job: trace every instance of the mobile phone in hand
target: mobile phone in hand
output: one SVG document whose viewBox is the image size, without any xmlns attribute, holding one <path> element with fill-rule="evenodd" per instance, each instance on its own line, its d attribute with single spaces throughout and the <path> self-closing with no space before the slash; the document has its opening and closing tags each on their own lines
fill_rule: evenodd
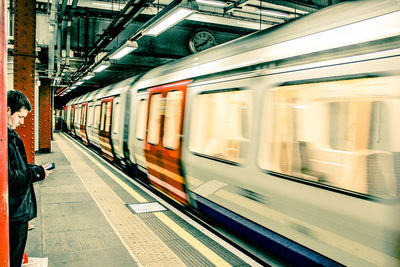
<svg viewBox="0 0 400 267">
<path fill-rule="evenodd" d="M 54 162 L 49 164 L 45 167 L 45 170 L 51 170 L 55 168 L 55 163 Z"/>
</svg>

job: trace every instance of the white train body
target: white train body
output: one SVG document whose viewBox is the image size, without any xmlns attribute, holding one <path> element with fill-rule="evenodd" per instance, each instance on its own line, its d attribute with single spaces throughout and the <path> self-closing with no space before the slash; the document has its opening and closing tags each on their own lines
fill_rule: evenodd
<svg viewBox="0 0 400 267">
<path fill-rule="evenodd" d="M 297 255 L 302 255 L 311 262 L 324 265 L 339 264 L 350 266 L 398 266 L 400 234 L 399 214 L 400 174 L 400 125 L 396 122 L 400 115 L 400 3 L 396 1 L 358 1 L 340 4 L 279 27 L 262 31 L 193 55 L 98 91 L 86 99 L 90 115 L 86 127 L 79 127 L 80 121 L 72 123 L 71 107 L 81 111 L 83 103 L 77 100 L 67 103 L 66 126 L 75 125 L 75 130 L 87 128 L 88 143 L 109 148 L 106 157 L 147 175 L 146 181 L 182 204 L 189 205 L 221 222 L 227 223 L 270 249 L 270 242 L 276 244 L 275 254 L 285 248 L 295 254 L 292 264 L 298 262 Z M 105 102 L 98 112 L 104 115 L 103 125 L 109 124 L 110 130 L 102 133 L 93 126 L 96 119 L 90 109 Z M 112 101 L 108 107 L 105 101 Z"/>
</svg>

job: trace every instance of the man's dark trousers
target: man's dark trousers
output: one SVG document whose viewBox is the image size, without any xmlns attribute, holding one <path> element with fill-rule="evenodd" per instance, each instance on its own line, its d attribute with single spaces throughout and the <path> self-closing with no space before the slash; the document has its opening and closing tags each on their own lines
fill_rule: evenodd
<svg viewBox="0 0 400 267">
<path fill-rule="evenodd" d="M 28 222 L 23 222 L 19 223 L 10 223 L 9 226 L 10 251 L 10 267 L 21 267 L 22 262 L 20 261 L 23 257 L 27 240 L 28 230 Z"/>
</svg>

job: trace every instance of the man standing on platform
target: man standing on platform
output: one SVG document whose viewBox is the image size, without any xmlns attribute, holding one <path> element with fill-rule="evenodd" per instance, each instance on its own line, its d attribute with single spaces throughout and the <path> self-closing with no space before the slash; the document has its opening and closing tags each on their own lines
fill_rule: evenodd
<svg viewBox="0 0 400 267">
<path fill-rule="evenodd" d="M 9 210 L 9 231 L 10 253 L 10 267 L 21 267 L 27 239 L 28 227 L 28 222 L 37 216 L 37 206 L 33 183 L 39 181 L 43 180 L 49 175 L 50 171 L 45 170 L 46 165 L 40 166 L 33 164 L 28 164 L 25 149 L 23 142 L 15 130 L 16 128 L 24 123 L 24 119 L 31 110 L 31 106 L 27 97 L 21 92 L 17 90 L 11 90 L 7 92 L 7 115 L 8 137 L 8 182 L 9 194 L 8 198 Z"/>
</svg>

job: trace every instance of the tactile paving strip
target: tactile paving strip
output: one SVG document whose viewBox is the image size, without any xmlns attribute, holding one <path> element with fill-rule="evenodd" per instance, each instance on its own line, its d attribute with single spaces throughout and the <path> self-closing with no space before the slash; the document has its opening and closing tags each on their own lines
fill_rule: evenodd
<svg viewBox="0 0 400 267">
<path fill-rule="evenodd" d="M 149 213 L 153 212 L 166 211 L 167 209 L 157 202 L 148 202 L 150 203 L 145 203 L 127 204 L 127 206 L 135 213 Z"/>
<path fill-rule="evenodd" d="M 129 211 L 125 205 L 121 200 L 92 169 L 87 167 L 72 146 L 67 146 L 63 139 L 58 139 L 60 148 L 62 149 L 65 156 L 86 187 L 89 193 L 93 198 L 106 217 L 110 224 L 118 234 L 122 242 L 139 266 L 166 266 L 165 262 L 170 266 L 186 266 L 136 215 Z"/>
</svg>

